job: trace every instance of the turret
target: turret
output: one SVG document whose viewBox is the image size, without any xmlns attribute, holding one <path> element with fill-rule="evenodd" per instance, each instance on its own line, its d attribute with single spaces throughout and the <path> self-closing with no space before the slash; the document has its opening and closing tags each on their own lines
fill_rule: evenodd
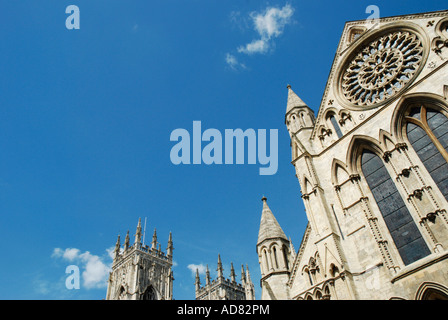
<svg viewBox="0 0 448 320">
<path fill-rule="evenodd" d="M 244 265 L 241 265 L 241 281 L 243 286 L 244 286 L 246 282 L 246 278 L 245 274 Z"/>
<path fill-rule="evenodd" d="M 288 91 L 287 107 L 285 117 L 285 122 L 291 135 L 294 134 L 303 129 L 308 129 L 314 127 L 315 118 L 314 113 L 302 99 L 292 90 L 290 85 L 287 85 Z"/>
<path fill-rule="evenodd" d="M 287 107 L 285 117 L 285 123 L 291 138 L 292 156 L 292 160 L 296 159 L 301 154 L 312 149 L 310 142 L 311 135 L 314 129 L 315 117 L 313 110 L 311 110 L 303 100 L 292 90 L 290 85 L 287 85 L 288 91 Z"/>
<path fill-rule="evenodd" d="M 230 276 L 231 282 L 235 283 L 236 281 L 236 276 L 235 272 L 232 261 L 231 263 L 231 269 Z"/>
<path fill-rule="evenodd" d="M 196 292 L 198 292 L 200 289 L 200 282 L 199 271 L 200 270 L 196 269 L 195 287 Z"/>
<path fill-rule="evenodd" d="M 124 251 L 126 251 L 129 247 L 129 240 L 130 242 L 129 234 L 129 230 L 128 230 L 125 238 Z"/>
<path fill-rule="evenodd" d="M 290 256 L 289 251 L 290 243 L 269 207 L 267 203 L 267 197 L 262 198 L 263 205 L 258 238 L 257 247 L 262 278 L 261 280 L 262 286 L 262 298 L 277 299 L 288 299 L 287 289 L 284 285 L 288 279 L 289 275 Z M 277 286 L 282 283 L 285 290 L 279 291 L 275 297 L 270 296 L 270 292 L 269 287 Z"/>
<path fill-rule="evenodd" d="M 218 261 L 217 270 L 218 274 L 217 278 L 220 279 L 218 278 L 223 278 L 223 269 L 221 260 L 220 255 L 219 253 L 218 255 Z"/>
<path fill-rule="evenodd" d="M 154 228 L 154 231 L 151 244 L 151 249 L 156 250 L 157 248 L 157 237 L 156 228 Z"/>
<path fill-rule="evenodd" d="M 141 244 L 142 231 L 141 224 L 141 219 L 140 217 L 138 223 L 135 236 L 135 240 L 134 244 L 139 245 Z"/>
<path fill-rule="evenodd" d="M 247 264 L 246 267 L 246 277 L 245 284 L 246 300 L 255 300 L 255 291 L 253 283 L 252 283 L 249 271 L 249 268 Z"/>
<path fill-rule="evenodd" d="M 117 258 L 120 252 L 120 245 L 121 247 L 120 240 L 120 235 L 118 235 L 117 241 L 115 246 L 114 253 L 114 258 Z"/>
<path fill-rule="evenodd" d="M 169 259 L 171 259 L 173 255 L 173 250 L 174 250 L 172 237 L 172 233 L 170 231 L 169 235 L 168 244 L 166 254 Z"/>
<path fill-rule="evenodd" d="M 295 259 L 296 255 L 295 253 L 295 249 L 291 240 L 291 238 L 289 238 L 290 245 L 289 252 L 290 250 L 290 255 L 291 265 Z"/>
<path fill-rule="evenodd" d="M 211 281 L 209 268 L 207 263 L 206 268 L 206 285 L 209 285 Z"/>
</svg>

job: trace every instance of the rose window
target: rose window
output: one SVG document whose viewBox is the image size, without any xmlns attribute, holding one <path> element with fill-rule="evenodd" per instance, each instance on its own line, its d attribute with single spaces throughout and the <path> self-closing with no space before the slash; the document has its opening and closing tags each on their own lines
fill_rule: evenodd
<svg viewBox="0 0 448 320">
<path fill-rule="evenodd" d="M 341 82 L 342 92 L 345 98 L 352 103 L 361 106 L 370 106 L 384 101 L 403 89 L 413 78 L 419 69 L 422 61 L 423 53 L 423 47 L 422 42 L 417 35 L 407 31 L 395 32 L 379 37 L 357 52 L 351 62 L 349 62 L 342 76 Z"/>
</svg>

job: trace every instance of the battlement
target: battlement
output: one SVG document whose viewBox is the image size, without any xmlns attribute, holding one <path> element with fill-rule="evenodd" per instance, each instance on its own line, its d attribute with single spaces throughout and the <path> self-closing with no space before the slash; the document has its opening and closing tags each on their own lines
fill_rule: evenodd
<svg viewBox="0 0 448 320">
<path fill-rule="evenodd" d="M 169 235 L 167 249 L 166 253 L 161 250 L 161 244 L 157 241 L 157 237 L 156 228 L 153 233 L 151 245 L 146 245 L 142 241 L 142 234 L 141 219 L 139 219 L 135 236 L 135 240 L 133 244 L 130 244 L 129 231 L 127 232 L 124 244 L 122 248 L 119 235 L 115 246 L 114 255 L 114 265 L 125 258 L 131 253 L 135 253 L 137 251 L 150 255 L 151 257 L 166 261 L 172 263 L 173 252 L 174 251 L 171 231 Z M 146 226 L 146 220 L 145 223 Z"/>
<path fill-rule="evenodd" d="M 136 243 L 138 244 L 134 244 L 127 248 L 122 250 L 116 255 L 114 260 L 114 264 L 118 263 L 123 260 L 128 256 L 134 253 L 136 252 L 134 251 L 139 251 L 145 254 L 147 254 L 154 258 L 155 258 L 171 263 L 172 261 L 172 256 L 167 256 L 167 254 L 159 249 L 155 249 L 148 245 L 144 245 L 140 243 Z"/>
<path fill-rule="evenodd" d="M 174 297 L 172 287 L 174 278 L 172 273 L 173 257 L 173 246 L 172 235 L 170 231 L 166 252 L 161 251 L 161 245 L 157 240 L 157 236 L 155 228 L 150 245 L 144 245 L 145 241 L 146 220 L 143 232 L 140 218 L 135 235 L 135 239 L 133 244 L 130 243 L 129 230 L 127 233 L 123 247 L 120 241 L 119 235 L 114 250 L 114 258 L 111 272 L 109 278 L 107 295 L 106 299 L 111 300 L 170 300 Z"/>
<path fill-rule="evenodd" d="M 211 281 L 209 269 L 207 264 L 206 271 L 206 281 L 204 286 L 201 286 L 201 283 L 198 270 L 197 269 L 195 282 L 196 290 L 196 300 L 251 300 L 254 296 L 253 285 L 250 279 L 250 275 L 247 267 L 247 271 L 244 270 L 244 266 L 242 264 L 241 273 L 241 283 L 237 282 L 235 271 L 231 262 L 230 279 L 223 277 L 223 269 L 220 256 L 218 254 L 218 265 L 217 270 L 218 274 L 216 279 L 212 280 Z"/>
</svg>

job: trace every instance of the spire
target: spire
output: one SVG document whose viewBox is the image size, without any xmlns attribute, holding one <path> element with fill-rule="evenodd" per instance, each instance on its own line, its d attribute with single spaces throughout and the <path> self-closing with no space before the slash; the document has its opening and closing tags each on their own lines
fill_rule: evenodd
<svg viewBox="0 0 448 320">
<path fill-rule="evenodd" d="M 151 247 L 154 251 L 157 247 L 157 239 L 156 228 L 154 228 L 154 231 L 152 239 Z"/>
<path fill-rule="evenodd" d="M 287 105 L 286 114 L 287 114 L 293 109 L 297 107 L 308 107 L 298 96 L 291 88 L 292 87 L 288 84 L 287 86 L 288 90 L 288 94 Z"/>
<path fill-rule="evenodd" d="M 195 284 L 196 291 L 198 291 L 200 288 L 200 280 L 199 273 L 198 269 L 196 269 L 196 273 Z"/>
<path fill-rule="evenodd" d="M 174 248 L 173 247 L 172 234 L 170 231 L 169 236 L 167 250 L 167 255 L 169 258 L 173 256 L 173 252 Z"/>
<path fill-rule="evenodd" d="M 121 247 L 120 239 L 120 235 L 118 235 L 117 240 L 114 251 L 114 259 L 115 259 L 119 256 L 120 252 L 120 245 Z"/>
<path fill-rule="evenodd" d="M 276 238 L 280 238 L 288 240 L 282 229 L 267 204 L 267 198 L 263 196 L 262 200 L 263 202 L 263 206 L 259 232 L 258 237 L 258 244 L 267 239 Z"/>
<path fill-rule="evenodd" d="M 135 242 L 136 244 L 140 244 L 141 242 L 142 233 L 141 232 L 141 218 L 139 218 L 139 219 L 136 231 L 135 238 Z"/>
<path fill-rule="evenodd" d="M 231 262 L 231 269 L 230 278 L 232 282 L 236 282 L 236 276 L 233 264 L 233 262 Z"/>
<path fill-rule="evenodd" d="M 246 263 L 246 274 L 247 282 L 250 283 L 251 283 L 251 279 L 248 266 Z"/>
<path fill-rule="evenodd" d="M 206 285 L 209 285 L 211 280 L 210 277 L 210 273 L 209 268 L 207 263 L 206 268 Z"/>
<path fill-rule="evenodd" d="M 116 250 L 120 248 L 120 242 L 121 244 L 120 235 L 118 234 L 117 240 L 115 248 Z"/>
<path fill-rule="evenodd" d="M 291 238 L 289 238 L 290 246 L 290 253 L 292 261 L 296 260 L 295 259 L 296 254 L 295 249 L 291 240 Z"/>
<path fill-rule="evenodd" d="M 129 239 L 130 241 L 129 234 L 129 230 L 128 230 L 125 238 L 124 251 L 126 251 L 129 247 Z"/>
<path fill-rule="evenodd" d="M 118 235 L 117 241 L 116 243 L 114 253 L 116 258 L 119 254 L 120 248 L 120 235 Z"/>
<path fill-rule="evenodd" d="M 246 300 L 255 300 L 255 291 L 253 283 L 252 283 L 249 271 L 248 265 L 246 263 L 246 281 L 245 285 L 246 295 Z"/>
<path fill-rule="evenodd" d="M 219 253 L 218 256 L 218 265 L 217 269 L 218 273 L 218 278 L 222 278 L 223 276 L 223 269 L 221 260 L 220 255 Z"/>
<path fill-rule="evenodd" d="M 244 266 L 242 263 L 241 268 L 241 281 L 244 286 L 246 279 L 245 273 Z"/>
</svg>

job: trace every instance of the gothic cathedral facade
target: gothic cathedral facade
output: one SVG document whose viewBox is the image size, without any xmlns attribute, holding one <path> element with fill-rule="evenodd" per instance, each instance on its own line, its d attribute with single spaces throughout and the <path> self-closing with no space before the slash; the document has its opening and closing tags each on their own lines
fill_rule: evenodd
<svg viewBox="0 0 448 320">
<path fill-rule="evenodd" d="M 296 253 L 264 199 L 257 249 L 261 271 L 262 299 L 448 299 L 448 10 L 428 13 L 349 22 L 345 25 L 317 115 L 299 97 L 289 85 L 285 121 L 291 139 L 292 161 L 300 186 L 308 223 L 299 248 Z"/>
</svg>

